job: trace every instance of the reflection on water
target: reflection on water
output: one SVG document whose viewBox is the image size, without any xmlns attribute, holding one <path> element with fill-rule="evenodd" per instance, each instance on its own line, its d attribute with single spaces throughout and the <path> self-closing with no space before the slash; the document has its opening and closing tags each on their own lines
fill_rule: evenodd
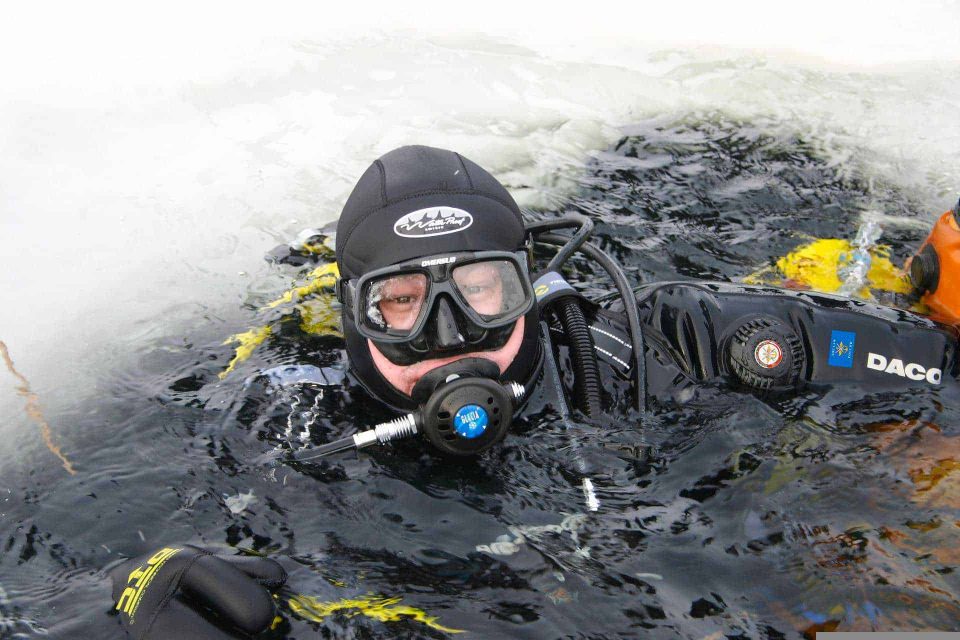
<svg viewBox="0 0 960 640">
<path fill-rule="evenodd" d="M 288 462 L 285 453 L 308 442 L 323 442 L 389 417 L 357 388 L 342 385 L 341 341 L 335 332 L 311 332 L 296 305 L 277 306 L 269 334 L 221 380 L 235 352 L 223 339 L 262 324 L 261 309 L 282 292 L 254 283 L 240 321 L 199 320 L 190 334 L 151 337 L 135 370 L 110 372 L 100 384 L 103 393 L 65 416 L 73 429 L 88 436 L 72 454 L 88 472 L 67 478 L 55 464 L 11 480 L 1 533 L 0 579 L 10 598 L 0 603 L 4 628 L 24 630 L 38 617 L 51 637 L 120 637 L 94 568 L 175 541 L 194 540 L 292 557 L 297 565 L 283 595 L 291 639 L 313 637 L 318 632 L 379 637 L 443 637 L 453 628 L 481 637 L 635 636 L 644 633 L 699 638 L 812 636 L 817 630 L 956 629 L 960 620 L 957 573 L 960 496 L 956 384 L 901 395 L 860 389 L 809 390 L 794 398 L 766 401 L 726 388 L 705 388 L 684 407 L 640 419 L 629 415 L 604 430 L 556 415 L 538 394 L 506 443 L 472 463 L 451 464 L 415 442 L 308 463 Z M 577 193 L 563 205 L 598 221 L 597 241 L 620 260 L 635 283 L 680 277 L 739 280 L 816 237 L 853 236 L 864 210 L 923 215 L 905 194 L 820 159 L 814 145 L 778 121 L 739 122 L 710 113 L 641 122 L 611 149 L 587 161 Z M 925 233 L 920 225 L 894 229 L 884 237 L 893 263 L 901 264 Z M 590 295 L 609 289 L 601 271 L 578 257 L 569 278 Z M 589 511 L 581 481 L 588 468 L 599 508 Z"/>
</svg>

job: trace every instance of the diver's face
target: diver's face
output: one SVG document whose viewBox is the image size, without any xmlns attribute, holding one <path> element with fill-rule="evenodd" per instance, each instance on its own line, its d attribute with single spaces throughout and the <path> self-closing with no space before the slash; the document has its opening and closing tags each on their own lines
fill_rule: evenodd
<svg viewBox="0 0 960 640">
<path fill-rule="evenodd" d="M 380 372 L 389 383 L 404 394 L 410 396 L 415 385 L 425 374 L 434 369 L 465 358 L 484 358 L 496 363 L 502 375 L 518 355 L 523 339 L 526 318 L 520 317 L 516 322 L 509 338 L 502 348 L 495 350 L 464 353 L 442 358 L 427 359 L 410 365 L 396 365 L 383 355 L 372 341 L 367 340 L 373 361 Z"/>
<path fill-rule="evenodd" d="M 409 397 L 414 387 L 425 374 L 437 368 L 465 358 L 483 358 L 496 363 L 502 375 L 519 353 L 524 333 L 524 318 L 520 317 L 514 325 L 507 341 L 497 350 L 465 351 L 458 347 L 451 347 L 453 355 L 430 358 L 407 365 L 400 365 L 392 361 L 369 339 L 368 344 L 374 363 L 387 382 Z M 418 272 L 391 277 L 378 282 L 377 310 L 386 326 L 394 330 L 407 330 L 413 327 L 422 313 L 431 311 L 423 308 L 428 296 L 427 276 Z M 495 316 L 504 312 L 505 300 L 503 273 L 504 263 L 496 261 L 470 263 L 453 268 L 451 276 L 462 299 L 476 312 L 484 316 Z"/>
</svg>

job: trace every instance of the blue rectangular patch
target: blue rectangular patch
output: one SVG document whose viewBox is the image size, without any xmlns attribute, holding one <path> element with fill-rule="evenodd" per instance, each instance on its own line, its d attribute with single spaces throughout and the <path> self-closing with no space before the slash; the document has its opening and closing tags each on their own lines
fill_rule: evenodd
<svg viewBox="0 0 960 640">
<path fill-rule="evenodd" d="M 830 349 L 828 363 L 831 366 L 848 368 L 852 368 L 854 356 L 856 333 L 845 331 L 833 330 L 831 336 Z"/>
</svg>

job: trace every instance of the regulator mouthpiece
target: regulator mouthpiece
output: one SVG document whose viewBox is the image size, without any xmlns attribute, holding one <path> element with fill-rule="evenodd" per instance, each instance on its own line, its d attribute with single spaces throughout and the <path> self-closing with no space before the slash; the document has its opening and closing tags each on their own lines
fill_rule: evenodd
<svg viewBox="0 0 960 640">
<path fill-rule="evenodd" d="M 524 393 L 523 387 L 515 382 L 505 386 L 487 378 L 458 378 L 437 388 L 420 410 L 423 435 L 438 449 L 444 453 L 459 456 L 475 455 L 487 450 L 504 438 L 512 423 L 513 412 Z"/>
<path fill-rule="evenodd" d="M 372 429 L 318 447 L 311 455 L 297 458 L 298 462 L 310 460 L 352 449 L 361 449 L 374 444 L 381 444 L 420 433 L 443 453 L 458 456 L 472 456 L 487 450 L 504 438 L 512 423 L 513 414 L 525 394 L 525 387 L 515 382 L 501 384 L 488 378 L 460 377 L 454 374 L 436 388 L 419 411 L 377 425 Z"/>
</svg>

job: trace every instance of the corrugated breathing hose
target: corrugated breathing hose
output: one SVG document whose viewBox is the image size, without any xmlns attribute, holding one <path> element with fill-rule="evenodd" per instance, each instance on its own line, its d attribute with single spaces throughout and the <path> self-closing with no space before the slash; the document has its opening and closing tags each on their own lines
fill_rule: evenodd
<svg viewBox="0 0 960 640">
<path fill-rule="evenodd" d="M 597 417 L 602 413 L 601 392 L 602 385 L 599 369 L 594 351 L 594 344 L 589 326 L 577 299 L 570 297 L 566 297 L 555 301 L 554 306 L 569 342 L 569 350 L 575 374 L 574 387 L 575 406 L 588 416 Z"/>
</svg>

